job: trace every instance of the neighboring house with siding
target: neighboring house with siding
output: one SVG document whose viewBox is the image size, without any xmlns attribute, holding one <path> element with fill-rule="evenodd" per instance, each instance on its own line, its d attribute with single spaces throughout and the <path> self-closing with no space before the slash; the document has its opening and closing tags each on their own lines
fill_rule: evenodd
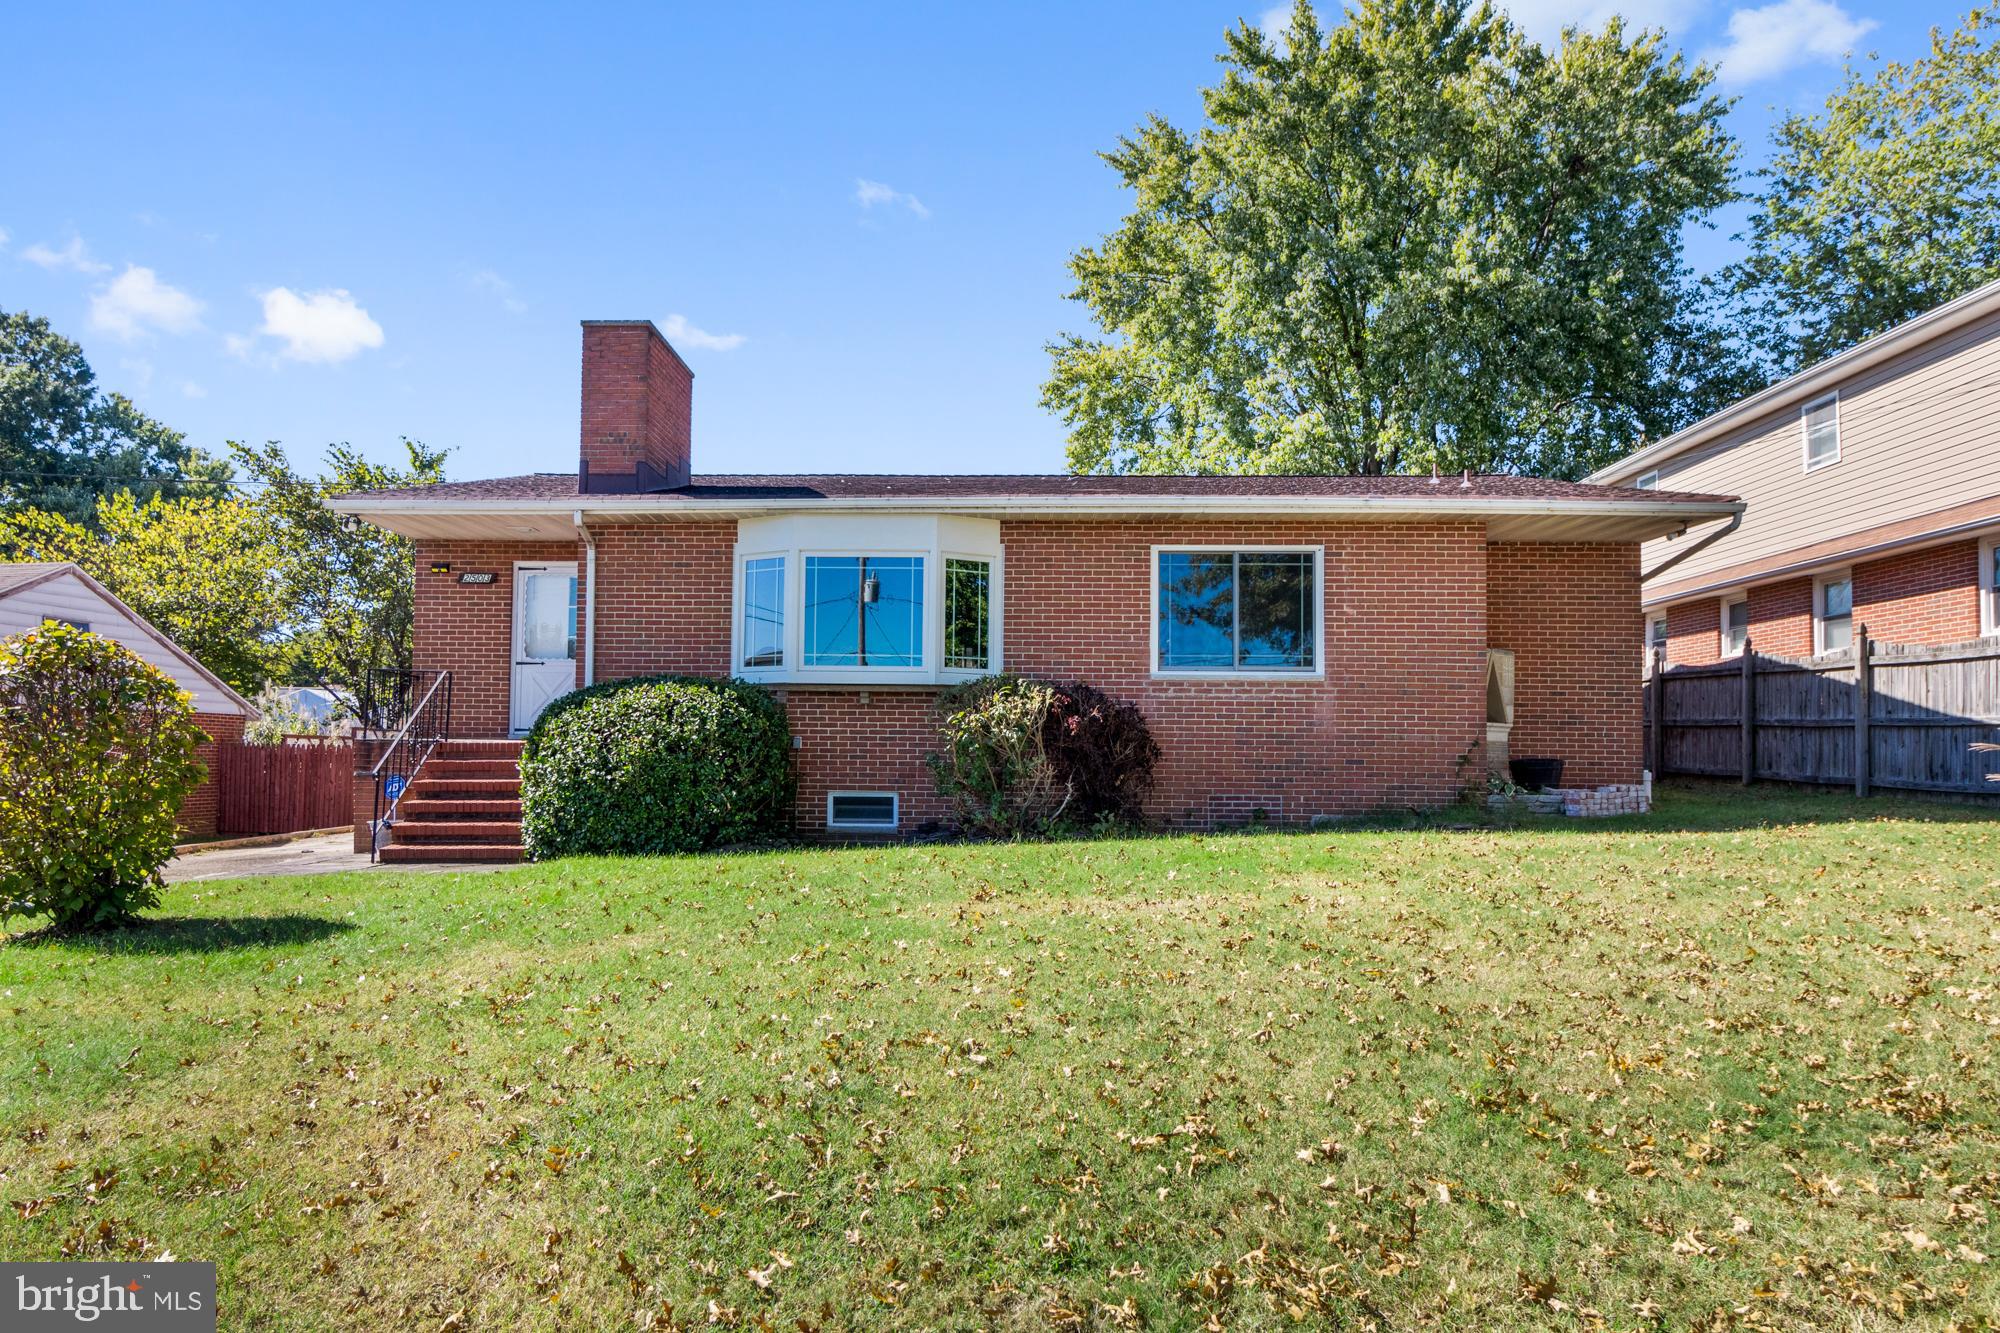
<svg viewBox="0 0 2000 1333">
<path fill-rule="evenodd" d="M 1567 785 L 1642 788 L 1640 695 L 1630 684 L 1642 540 L 1738 513 L 1734 499 L 1512 477 L 865 475 L 764 476 L 691 472 L 691 373 L 649 321 L 602 321 L 583 326 L 581 446 L 560 472 L 349 495 L 332 503 L 415 542 L 414 666 L 451 675 L 453 759 L 412 783 L 416 807 L 506 836 L 519 806 L 486 769 L 556 695 L 592 681 L 667 671 L 763 681 L 783 699 L 796 740 L 797 826 L 804 832 L 906 832 L 945 815 L 924 759 L 938 748 L 938 693 L 947 686 L 999 670 L 1088 682 L 1140 706 L 1163 752 L 1148 813 L 1162 824 L 1304 823 L 1316 816 L 1449 802 L 1485 775 L 1490 649 L 1512 653 L 1512 753 L 1565 758 Z M 451 831 L 395 825 L 395 837 L 449 838 Z M 395 860 L 445 853 L 404 845 Z"/>
<path fill-rule="evenodd" d="M 37 629 L 50 622 L 65 623 L 117 642 L 171 678 L 192 700 L 196 722 L 210 738 L 199 753 L 213 773 L 218 745 L 240 740 L 246 723 L 258 714 L 253 705 L 75 564 L 64 562 L 0 564 L 0 637 Z M 181 819 L 184 830 L 195 837 L 215 834 L 220 795 L 213 781 L 204 781 L 182 806 Z"/>
<path fill-rule="evenodd" d="M 1643 601 L 1647 646 L 1664 646 L 1670 664 L 1699 664 L 1737 655 L 1747 639 L 1758 652 L 1801 658 L 1845 647 L 1861 624 L 1879 642 L 1929 645 L 1965 642 L 2000 631 L 1996 605 L 1996 543 L 2000 543 L 2000 283 L 1993 283 L 1818 364 L 1592 475 L 1593 483 L 1733 493 L 1748 502 L 1738 526 L 1709 524 L 1645 544 Z"/>
</svg>

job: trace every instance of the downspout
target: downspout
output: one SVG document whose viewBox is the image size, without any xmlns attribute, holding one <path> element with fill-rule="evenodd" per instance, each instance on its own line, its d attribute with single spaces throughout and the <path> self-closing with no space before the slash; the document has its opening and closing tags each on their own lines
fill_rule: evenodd
<svg viewBox="0 0 2000 1333">
<path fill-rule="evenodd" d="M 1724 526 L 1708 534 L 1685 550 L 1681 551 L 1654 568 L 1643 573 L 1641 577 L 1642 586 L 1651 580 L 1733 532 L 1739 527 L 1742 520 L 1742 510 L 1733 513 Z"/>
<path fill-rule="evenodd" d="M 582 509 L 573 511 L 573 523 L 586 548 L 586 561 L 583 618 L 583 684 L 587 687 L 594 683 L 594 653 L 595 589 L 597 558 L 597 544 L 594 536 L 585 524 Z"/>
</svg>

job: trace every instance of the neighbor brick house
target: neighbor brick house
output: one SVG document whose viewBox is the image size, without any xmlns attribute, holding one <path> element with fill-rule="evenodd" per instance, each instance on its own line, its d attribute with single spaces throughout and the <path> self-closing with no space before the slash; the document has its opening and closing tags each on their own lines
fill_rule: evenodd
<svg viewBox="0 0 2000 1333">
<path fill-rule="evenodd" d="M 1598 472 L 1589 480 L 1615 485 L 1726 492 L 1744 497 L 1749 509 L 1734 526 L 1701 525 L 1644 547 L 1646 640 L 1674 665 L 1707 663 L 1738 655 L 1747 640 L 1760 653 L 1802 658 L 1847 647 L 1860 625 L 1877 641 L 1925 645 L 1957 644 L 1997 633 L 1996 574 L 2000 543 L 2000 283 L 1993 283 L 1826 360 Z"/>
<path fill-rule="evenodd" d="M 1513 752 L 1564 757 L 1567 785 L 1640 784 L 1643 736 L 1629 648 L 1637 636 L 1641 541 L 1739 511 L 1733 499 L 1509 477 L 866 475 L 759 476 L 691 473 L 691 373 L 648 321 L 584 324 L 581 458 L 565 471 L 347 496 L 335 504 L 416 542 L 414 660 L 420 670 L 452 673 L 454 735 L 496 739 L 522 735 L 550 698 L 587 682 L 663 671 L 764 681 L 784 699 L 795 736 L 800 830 L 911 830 L 945 815 L 928 770 L 941 688 L 997 670 L 1088 682 L 1141 707 L 1163 752 L 1149 813 L 1163 824 L 1195 827 L 1447 803 L 1485 775 L 1490 649 L 1512 652 Z"/>
<path fill-rule="evenodd" d="M 181 805 L 180 822 L 184 835 L 204 838 L 215 834 L 222 801 L 216 777 L 219 747 L 241 740 L 247 723 L 259 715 L 256 708 L 162 631 L 152 625 L 77 565 L 68 562 L 0 563 L 0 637 L 35 629 L 52 622 L 69 624 L 117 642 L 171 678 L 189 696 L 197 724 L 209 738 L 197 751 L 209 774 Z"/>
</svg>

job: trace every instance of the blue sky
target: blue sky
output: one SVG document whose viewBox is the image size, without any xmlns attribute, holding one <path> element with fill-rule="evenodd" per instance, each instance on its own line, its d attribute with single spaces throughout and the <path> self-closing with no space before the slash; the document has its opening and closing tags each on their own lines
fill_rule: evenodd
<svg viewBox="0 0 2000 1333">
<path fill-rule="evenodd" d="M 227 438 L 280 439 L 306 463 L 342 439 L 387 459 L 403 434 L 453 448 L 453 477 L 575 467 L 579 319 L 652 317 L 696 368 L 695 457 L 698 471 L 1059 471 L 1061 426 L 1036 405 L 1048 338 L 1088 324 L 1064 298 L 1067 254 L 1115 227 L 1127 203 L 1096 154 L 1152 110 L 1192 125 L 1225 28 L 1264 9 L 1216 2 L 1040 5 L 438 6 L 24 6 L 9 17 L 11 88 L 0 109 L 0 308 L 34 310 L 83 343 L 102 381 L 211 450 Z M 1777 0 L 1773 3 L 1522 0 L 1511 11 L 1537 35 L 1621 11 L 1722 64 L 1735 130 L 1755 160 L 1777 107 L 1816 108 L 1837 79 L 1843 51 L 1914 57 L 1958 7 L 1882 0 Z M 1696 239 L 1700 263 L 1728 258 L 1726 234 Z"/>
</svg>

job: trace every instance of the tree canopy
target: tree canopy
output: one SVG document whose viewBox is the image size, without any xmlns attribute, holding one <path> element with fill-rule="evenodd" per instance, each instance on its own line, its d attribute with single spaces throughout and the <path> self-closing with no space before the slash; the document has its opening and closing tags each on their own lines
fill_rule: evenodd
<svg viewBox="0 0 2000 1333">
<path fill-rule="evenodd" d="M 1767 381 L 1796 371 L 2000 276 L 2000 41 L 2000 9 L 1975 8 L 1950 35 L 1933 28 L 1928 55 L 1907 63 L 1887 63 L 1868 76 L 1851 67 L 1819 116 L 1788 115 L 1773 131 L 1774 148 L 1747 236 L 1749 254 L 1729 271 L 1732 285 L 1745 310 L 1750 354 Z"/>
<path fill-rule="evenodd" d="M 1190 133 L 1156 115 L 1105 155 L 1135 199 L 1119 230 L 1073 255 L 1074 293 L 1103 332 L 1057 340 L 1042 400 L 1069 424 L 1069 464 L 1078 471 L 1375 473 L 1445 466 L 1575 477 L 1616 455 L 1638 435 L 1666 433 L 1730 397 L 1736 389 L 1681 251 L 1682 228 L 1729 200 L 1733 149 L 1709 70 L 1669 53 L 1658 33 L 1568 32 L 1553 52 L 1530 41 L 1488 6 L 1469 11 L 1452 0 L 1362 0 L 1330 31 L 1301 0 L 1281 41 L 1248 25 L 1227 33 L 1223 80 L 1203 93 L 1208 123 Z"/>
<path fill-rule="evenodd" d="M 0 310 L 0 507 L 29 504 L 87 525 L 95 520 L 97 499 L 126 490 L 139 496 L 221 495 L 229 478 L 229 466 L 187 445 L 183 435 L 142 414 L 124 395 L 102 391 L 80 347 L 38 316 Z"/>
</svg>

